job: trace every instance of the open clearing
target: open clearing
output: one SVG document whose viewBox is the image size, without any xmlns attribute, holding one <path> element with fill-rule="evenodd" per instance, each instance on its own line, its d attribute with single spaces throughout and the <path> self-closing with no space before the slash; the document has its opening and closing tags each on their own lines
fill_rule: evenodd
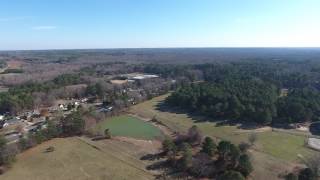
<svg viewBox="0 0 320 180">
<path fill-rule="evenodd" d="M 300 161 L 298 156 L 309 156 L 316 152 L 305 147 L 305 141 L 306 137 L 287 133 L 269 130 L 264 131 L 242 130 L 235 126 L 224 125 L 222 126 L 216 126 L 216 123 L 210 122 L 205 122 L 203 117 L 192 117 L 184 113 L 177 113 L 158 110 L 158 105 L 169 95 L 164 95 L 131 107 L 130 112 L 132 113 L 145 118 L 151 118 L 155 116 L 161 122 L 174 131 L 184 132 L 193 125 L 197 125 L 201 129 L 204 134 L 220 139 L 230 140 L 234 143 L 247 142 L 248 136 L 251 132 L 257 132 L 258 139 L 252 151 L 253 159 L 255 166 L 255 170 L 253 174 L 256 179 L 277 179 L 278 174 L 291 169 L 294 165 Z"/>
<path fill-rule="evenodd" d="M 113 84 L 124 84 L 128 82 L 128 80 L 111 80 L 110 82 Z"/>
<path fill-rule="evenodd" d="M 137 118 L 125 115 L 121 115 L 123 116 L 120 116 L 109 118 L 97 124 L 97 127 L 98 131 L 102 132 L 106 129 L 110 130 L 112 136 L 122 136 L 135 138 L 140 139 L 149 140 L 158 139 L 162 139 L 163 135 L 161 131 L 150 123 L 144 121 Z"/>
<path fill-rule="evenodd" d="M 113 140 L 109 140 L 93 142 L 85 138 L 73 137 L 74 138 L 54 139 L 49 141 L 35 147 L 17 156 L 17 162 L 15 162 L 10 170 L 1 176 L 1 180 L 16 180 L 20 179 L 29 180 L 71 180 L 75 179 L 79 180 L 92 179 L 99 179 L 103 180 L 112 179 L 154 179 L 153 175 L 145 170 L 146 162 L 138 160 L 142 154 L 145 154 L 144 150 L 134 144 Z M 44 153 L 44 150 L 50 146 L 55 147 L 55 151 L 48 153 Z"/>
</svg>

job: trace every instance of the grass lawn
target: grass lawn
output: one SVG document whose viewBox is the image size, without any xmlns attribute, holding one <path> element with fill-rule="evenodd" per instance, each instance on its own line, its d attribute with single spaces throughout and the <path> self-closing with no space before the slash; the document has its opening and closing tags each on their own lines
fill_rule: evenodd
<svg viewBox="0 0 320 180">
<path fill-rule="evenodd" d="M 279 171 L 279 167 L 288 168 L 290 163 L 299 162 L 298 155 L 307 156 L 311 155 L 316 152 L 308 148 L 304 147 L 305 136 L 294 135 L 283 132 L 267 131 L 257 133 L 258 139 L 254 148 L 256 152 L 254 154 L 255 161 L 258 165 L 257 169 L 261 171 L 257 173 L 268 173 L 268 172 L 261 169 L 270 168 L 269 174 L 274 177 L 275 166 Z M 212 122 L 195 122 L 201 118 L 187 116 L 187 114 L 162 111 L 157 109 L 157 105 L 163 101 L 168 95 L 164 95 L 132 107 L 130 111 L 142 117 L 151 118 L 154 116 L 160 121 L 168 126 L 172 130 L 184 132 L 193 125 L 197 125 L 205 135 L 207 135 L 221 139 L 229 140 L 234 143 L 247 142 L 248 136 L 251 132 L 242 130 L 235 126 L 216 126 L 216 124 Z M 258 174 L 259 179 L 263 179 L 260 174 Z M 270 177 L 265 176 L 267 180 Z"/>
<path fill-rule="evenodd" d="M 150 123 L 144 121 L 130 116 L 129 116 L 124 115 L 120 116 L 109 118 L 102 122 L 98 123 L 96 129 L 102 133 L 105 129 L 109 129 L 113 137 L 114 136 L 120 136 L 131 137 L 139 139 L 149 140 L 156 139 L 162 139 L 163 135 L 161 131 Z"/>
<path fill-rule="evenodd" d="M 99 180 L 118 179 L 154 179 L 153 175 L 148 172 L 144 169 L 146 165 L 136 157 L 130 154 L 130 151 L 139 151 L 135 146 L 110 140 L 106 141 L 93 142 L 84 138 L 72 137 L 73 138 L 54 139 L 37 146 L 22 153 L 17 156 L 17 160 L 9 171 L 2 175 L 0 179 L 3 180 L 17 180 L 21 179 L 28 180 L 70 180 L 75 179 L 80 180 L 95 179 Z M 50 146 L 55 147 L 55 151 L 48 153 L 44 153 L 44 150 Z"/>
<path fill-rule="evenodd" d="M 304 146 L 306 137 L 302 136 L 294 135 L 281 132 L 263 132 L 258 134 L 258 139 L 257 144 L 262 147 L 258 148 L 264 152 L 269 154 L 277 158 L 280 158 L 284 160 L 291 161 L 299 161 L 298 155 L 306 156 L 310 156 L 312 155 L 316 152 Z"/>
</svg>

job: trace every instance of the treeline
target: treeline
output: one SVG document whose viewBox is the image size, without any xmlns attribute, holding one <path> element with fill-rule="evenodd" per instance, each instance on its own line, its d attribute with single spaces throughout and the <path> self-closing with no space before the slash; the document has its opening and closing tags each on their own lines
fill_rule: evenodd
<svg viewBox="0 0 320 180">
<path fill-rule="evenodd" d="M 21 73 L 25 72 L 21 69 L 5 69 L 4 71 L 0 73 L 0 74 L 4 74 L 15 73 Z"/>
<path fill-rule="evenodd" d="M 317 61 L 301 61 L 279 60 L 243 60 L 238 62 L 199 64 L 179 65 L 181 64 L 145 64 L 137 66 L 135 68 L 142 72 L 159 74 L 163 77 L 167 77 L 174 78 L 183 76 L 193 80 L 202 80 L 210 82 L 222 82 L 227 79 L 234 78 L 241 78 L 254 77 L 275 85 L 280 88 L 303 88 L 309 86 L 320 89 L 318 80 L 320 77 L 320 63 Z"/>
<path fill-rule="evenodd" d="M 53 80 L 42 83 L 33 82 L 29 82 L 24 84 L 13 87 L 9 89 L 9 93 L 12 94 L 32 93 L 35 92 L 47 92 L 52 89 L 55 89 L 68 85 L 78 84 L 84 81 L 81 78 L 80 74 L 62 74 L 53 79 Z"/>
<path fill-rule="evenodd" d="M 320 113 L 320 94 L 317 90 L 313 88 L 293 89 L 289 91 L 287 96 L 280 97 L 278 90 L 274 85 L 255 79 L 236 79 L 232 80 L 229 80 L 222 83 L 208 83 L 194 84 L 182 87 L 168 97 L 166 101 L 169 105 L 179 107 L 211 117 L 218 119 L 237 120 L 237 122 L 255 122 L 262 125 L 278 124 L 283 123 L 293 123 L 311 121 L 318 121 Z"/>
<path fill-rule="evenodd" d="M 187 65 L 171 65 L 173 64 L 167 65 L 149 64 L 145 64 L 147 65 L 142 66 L 142 70 L 147 73 L 158 74 L 162 76 L 162 77 L 166 77 L 183 76 L 187 76 L 185 75 L 189 72 L 187 70 L 191 68 L 191 66 Z M 139 68 L 138 66 L 137 68 Z"/>
<path fill-rule="evenodd" d="M 34 96 L 33 98 L 32 93 L 36 93 L 42 92 L 46 93 L 54 89 L 57 89 L 67 85 L 71 85 L 81 83 L 82 81 L 79 74 L 64 74 L 57 77 L 51 81 L 48 81 L 44 83 L 29 82 L 21 85 L 10 88 L 8 92 L 4 92 L 0 93 L 0 113 L 3 113 L 10 112 L 13 114 L 25 109 L 32 109 L 35 103 L 34 100 Z"/>
<path fill-rule="evenodd" d="M 0 68 L 5 68 L 7 65 L 7 61 L 6 63 L 7 59 L 1 59 L 0 62 Z"/>
<path fill-rule="evenodd" d="M 164 173 L 164 177 L 168 174 L 182 178 L 192 177 L 197 179 L 202 178 L 213 178 L 219 180 L 224 180 L 228 179 L 237 180 L 243 180 L 250 175 L 253 170 L 250 158 L 247 152 L 249 145 L 245 146 L 241 145 L 239 147 L 228 141 L 219 141 L 217 144 L 211 137 L 205 137 L 203 140 L 202 134 L 195 125 L 188 130 L 187 134 L 180 135 L 175 139 L 168 138 L 162 142 L 163 155 L 167 158 L 165 165 L 170 167 L 169 171 Z"/>
<path fill-rule="evenodd" d="M 299 62 L 285 61 L 267 61 L 263 62 L 259 61 L 242 61 L 244 62 L 233 63 L 221 65 L 217 64 L 196 65 L 195 68 L 201 70 L 205 81 L 214 82 L 221 82 L 227 79 L 241 77 L 254 77 L 273 84 L 278 87 L 285 88 L 302 88 L 308 86 L 319 88 L 319 85 L 317 80 L 320 76 L 320 72 L 315 72 L 311 70 L 313 64 L 306 62 L 303 64 Z"/>
</svg>

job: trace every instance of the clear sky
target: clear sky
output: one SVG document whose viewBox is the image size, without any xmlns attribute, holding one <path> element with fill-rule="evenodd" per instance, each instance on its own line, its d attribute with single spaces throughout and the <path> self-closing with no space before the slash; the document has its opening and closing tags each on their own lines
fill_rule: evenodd
<svg viewBox="0 0 320 180">
<path fill-rule="evenodd" d="M 15 49 L 47 49 L 102 48 L 130 48 L 153 47 L 320 47 L 320 0 L 0 0 L 0 50 Z"/>
</svg>

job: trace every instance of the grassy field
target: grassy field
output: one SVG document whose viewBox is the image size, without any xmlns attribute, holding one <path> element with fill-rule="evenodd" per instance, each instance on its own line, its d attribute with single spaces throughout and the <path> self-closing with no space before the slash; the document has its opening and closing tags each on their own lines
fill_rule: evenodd
<svg viewBox="0 0 320 180">
<path fill-rule="evenodd" d="M 29 180 L 71 180 L 75 179 L 79 180 L 94 179 L 100 180 L 115 179 L 154 179 L 153 175 L 148 172 L 144 169 L 146 165 L 144 162 L 139 160 L 141 150 L 134 145 L 112 140 L 93 142 L 87 139 L 74 137 L 74 138 L 55 139 L 44 143 L 23 153 L 18 155 L 17 160 L 11 169 L 3 175 L 1 175 L 1 180 L 16 180 L 20 179 Z M 55 151 L 50 153 L 44 153 L 44 150 L 50 146 L 55 147 Z"/>
<path fill-rule="evenodd" d="M 303 136 L 294 135 L 282 132 L 269 131 L 257 132 L 258 139 L 254 147 L 253 157 L 254 161 L 257 166 L 254 175 L 260 179 L 271 179 L 268 176 L 274 177 L 283 170 L 290 168 L 292 164 L 299 162 L 298 155 L 306 156 L 313 155 L 314 151 L 305 147 L 304 146 L 305 137 Z M 235 143 L 247 142 L 248 136 L 254 130 L 244 130 L 240 129 L 236 126 L 216 126 L 216 124 L 211 122 L 203 122 L 203 117 L 196 117 L 190 116 L 184 113 L 177 113 L 158 110 L 158 105 L 169 95 L 164 95 L 137 105 L 131 108 L 131 112 L 145 118 L 152 118 L 154 115 L 160 121 L 166 125 L 171 129 L 175 131 L 185 131 L 193 125 L 197 125 L 201 129 L 204 134 L 221 139 L 229 140 Z"/>
<path fill-rule="evenodd" d="M 161 131 L 150 123 L 141 120 L 134 117 L 123 115 L 107 119 L 105 121 L 98 123 L 96 129 L 101 132 L 108 128 L 113 136 L 121 136 L 130 137 L 134 138 L 147 140 L 158 139 L 162 139 L 163 135 Z"/>
</svg>

